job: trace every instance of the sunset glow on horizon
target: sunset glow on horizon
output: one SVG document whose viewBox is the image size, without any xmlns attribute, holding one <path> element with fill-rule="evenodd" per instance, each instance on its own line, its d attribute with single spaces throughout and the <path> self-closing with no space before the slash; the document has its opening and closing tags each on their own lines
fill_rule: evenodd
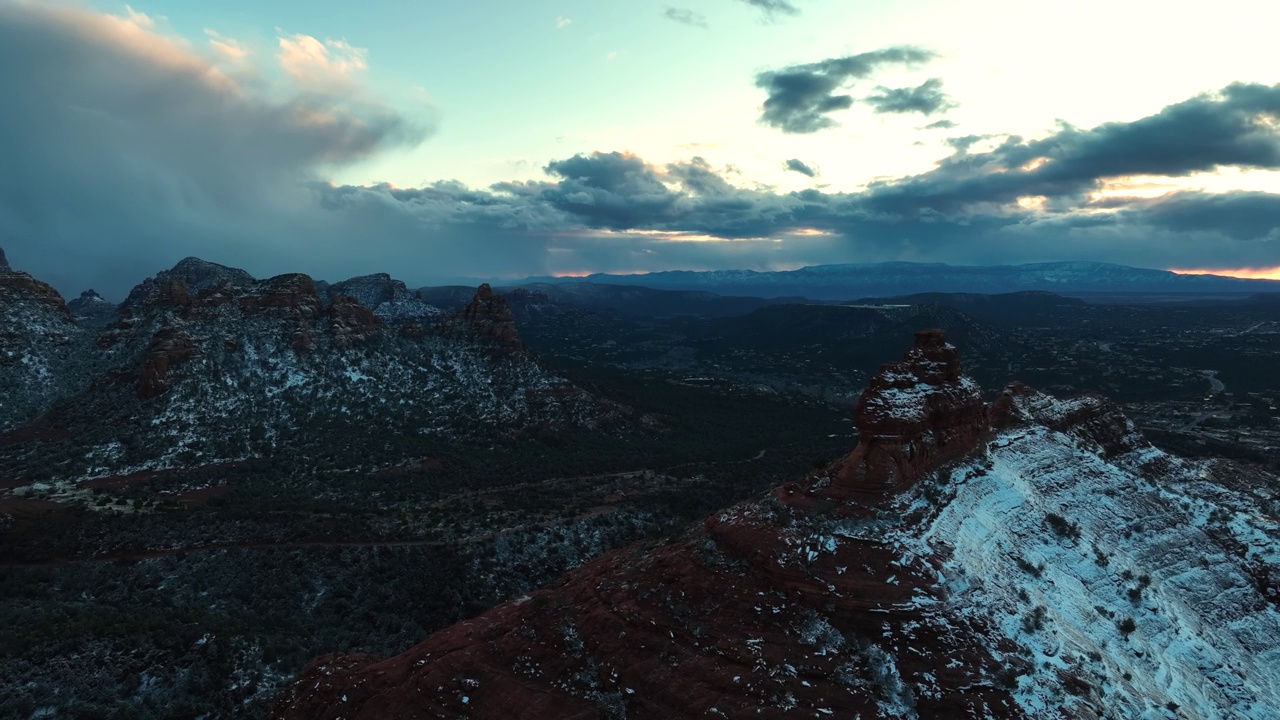
<svg viewBox="0 0 1280 720">
<path fill-rule="evenodd" d="M 1170 272 L 1182 275 L 1212 275 L 1245 279 L 1280 280 L 1280 266 L 1266 268 L 1211 269 L 1181 269 L 1169 268 Z"/>
</svg>

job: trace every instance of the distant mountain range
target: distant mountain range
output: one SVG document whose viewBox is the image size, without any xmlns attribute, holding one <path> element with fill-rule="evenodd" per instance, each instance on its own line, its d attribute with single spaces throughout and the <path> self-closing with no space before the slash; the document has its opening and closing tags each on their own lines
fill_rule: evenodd
<svg viewBox="0 0 1280 720">
<path fill-rule="evenodd" d="M 987 266 L 956 266 L 938 263 L 889 262 L 885 263 L 818 265 L 791 271 L 761 272 L 746 270 L 705 271 L 672 271 L 633 275 L 595 274 L 578 278 L 532 277 L 514 284 L 526 287 L 536 283 L 550 283 L 565 286 L 582 283 L 642 286 L 655 289 L 712 292 L 720 294 L 772 298 L 792 296 L 821 300 L 845 300 L 873 296 L 892 296 L 934 292 L 1001 293 L 1036 290 L 1068 295 L 1133 293 L 1142 294 L 1243 294 L 1280 291 L 1280 281 L 1250 280 L 1211 275 L 1182 275 L 1168 271 L 1094 262 L 1066 262 Z"/>
</svg>

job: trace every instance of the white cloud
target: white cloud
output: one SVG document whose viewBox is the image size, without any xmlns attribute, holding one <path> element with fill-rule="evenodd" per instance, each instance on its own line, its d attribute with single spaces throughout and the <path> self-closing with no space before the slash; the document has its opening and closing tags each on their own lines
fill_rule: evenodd
<svg viewBox="0 0 1280 720">
<path fill-rule="evenodd" d="M 555 24 L 558 29 L 564 28 L 568 26 L 572 23 L 572 19 L 565 17 L 561 16 L 557 18 Z"/>
<path fill-rule="evenodd" d="M 206 28 L 204 31 L 209 40 L 210 45 L 215 51 L 220 56 L 233 61 L 242 61 L 248 56 L 249 51 L 243 44 L 236 40 L 222 35 L 211 29 Z"/>
<path fill-rule="evenodd" d="M 354 47 L 345 41 L 329 39 L 322 41 L 305 33 L 280 37 L 278 58 L 281 68 L 303 86 L 322 87 L 338 84 L 349 84 L 356 74 L 367 69 L 367 49 Z"/>
</svg>

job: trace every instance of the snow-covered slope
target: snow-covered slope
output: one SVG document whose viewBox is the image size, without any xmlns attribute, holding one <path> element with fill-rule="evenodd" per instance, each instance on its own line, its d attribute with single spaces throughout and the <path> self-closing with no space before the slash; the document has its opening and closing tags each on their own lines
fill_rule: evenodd
<svg viewBox="0 0 1280 720">
<path fill-rule="evenodd" d="M 60 295 L 51 287 L 25 273 L 11 270 L 7 264 L 0 263 L 0 431 L 19 425 L 36 417 L 54 401 L 87 382 L 91 334 L 76 324 Z"/>
<path fill-rule="evenodd" d="M 1074 427 L 1054 430 L 1055 420 L 1072 412 L 1070 404 L 1032 393 L 1015 399 L 1028 422 L 1001 432 L 991 441 L 989 454 L 953 469 L 945 500 L 924 527 L 903 527 L 890 538 L 905 558 L 930 557 L 943 560 L 938 580 L 947 591 L 943 606 L 950 612 L 987 619 L 998 637 L 1013 641 L 1019 649 L 1009 654 L 1027 662 L 1014 696 L 1030 716 L 1043 717 L 1064 708 L 1073 716 L 1095 712 L 1112 717 L 1280 718 L 1280 597 L 1276 584 L 1280 562 L 1280 531 L 1275 514 L 1279 489 L 1272 478 L 1250 484 L 1247 469 L 1175 459 L 1135 438 L 1110 452 Z M 1105 413 L 1104 401 L 1088 399 L 1076 402 L 1095 403 Z"/>
</svg>

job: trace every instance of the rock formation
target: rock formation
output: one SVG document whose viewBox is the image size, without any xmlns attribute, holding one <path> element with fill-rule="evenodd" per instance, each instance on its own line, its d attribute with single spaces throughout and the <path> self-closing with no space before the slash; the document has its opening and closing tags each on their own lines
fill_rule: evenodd
<svg viewBox="0 0 1280 720">
<path fill-rule="evenodd" d="M 942 330 L 918 331 L 913 346 L 899 362 L 885 365 L 871 380 L 856 408 L 856 423 L 860 434 L 859 443 L 851 455 L 844 460 L 830 491 L 833 497 L 843 498 L 854 492 L 885 492 L 899 490 L 939 463 L 965 456 L 977 447 L 988 431 L 987 408 L 978 385 L 962 374 L 957 350 L 945 341 Z"/>
<path fill-rule="evenodd" d="M 80 296 L 67 303 L 69 310 L 78 323 L 94 328 L 104 327 L 115 320 L 117 312 L 117 306 L 103 298 L 93 288 L 82 292 Z"/>
<path fill-rule="evenodd" d="M 218 288 L 247 286 L 255 281 L 253 276 L 243 270 L 214 263 L 193 257 L 189 257 L 182 260 L 170 269 L 159 273 L 153 278 L 149 278 L 134 288 L 124 302 L 127 307 L 150 301 L 172 299 L 174 288 L 180 283 L 187 295 L 194 296 L 203 291 Z"/>
<path fill-rule="evenodd" d="M 414 298 L 402 281 L 396 280 L 386 273 L 377 273 L 369 275 L 354 277 L 328 286 L 328 292 L 334 295 L 345 295 L 353 298 L 362 305 L 373 310 L 385 303 L 404 302 Z"/>
<path fill-rule="evenodd" d="M 21 303 L 32 303 L 43 306 L 70 317 L 65 301 L 53 287 L 33 277 L 25 272 L 13 270 L 0 249 L 0 302 L 12 304 Z"/>
<path fill-rule="evenodd" d="M 498 345 L 516 349 L 523 347 L 516 328 L 515 317 L 505 298 L 493 291 L 489 283 L 480 285 L 470 303 L 459 312 L 453 315 L 441 324 L 442 331 L 459 333 L 493 342 Z"/>
<path fill-rule="evenodd" d="M 335 345 L 340 348 L 345 348 L 371 339 L 379 333 L 382 323 L 374 313 L 356 298 L 339 294 L 333 296 L 331 305 L 328 309 L 330 331 L 333 336 Z"/>
<path fill-rule="evenodd" d="M 6 261 L 0 263 L 0 431 L 34 419 L 55 399 L 79 382 L 78 351 L 86 342 L 86 334 L 74 321 L 61 295 L 51 286 L 24 272 L 14 270 Z"/>
</svg>

